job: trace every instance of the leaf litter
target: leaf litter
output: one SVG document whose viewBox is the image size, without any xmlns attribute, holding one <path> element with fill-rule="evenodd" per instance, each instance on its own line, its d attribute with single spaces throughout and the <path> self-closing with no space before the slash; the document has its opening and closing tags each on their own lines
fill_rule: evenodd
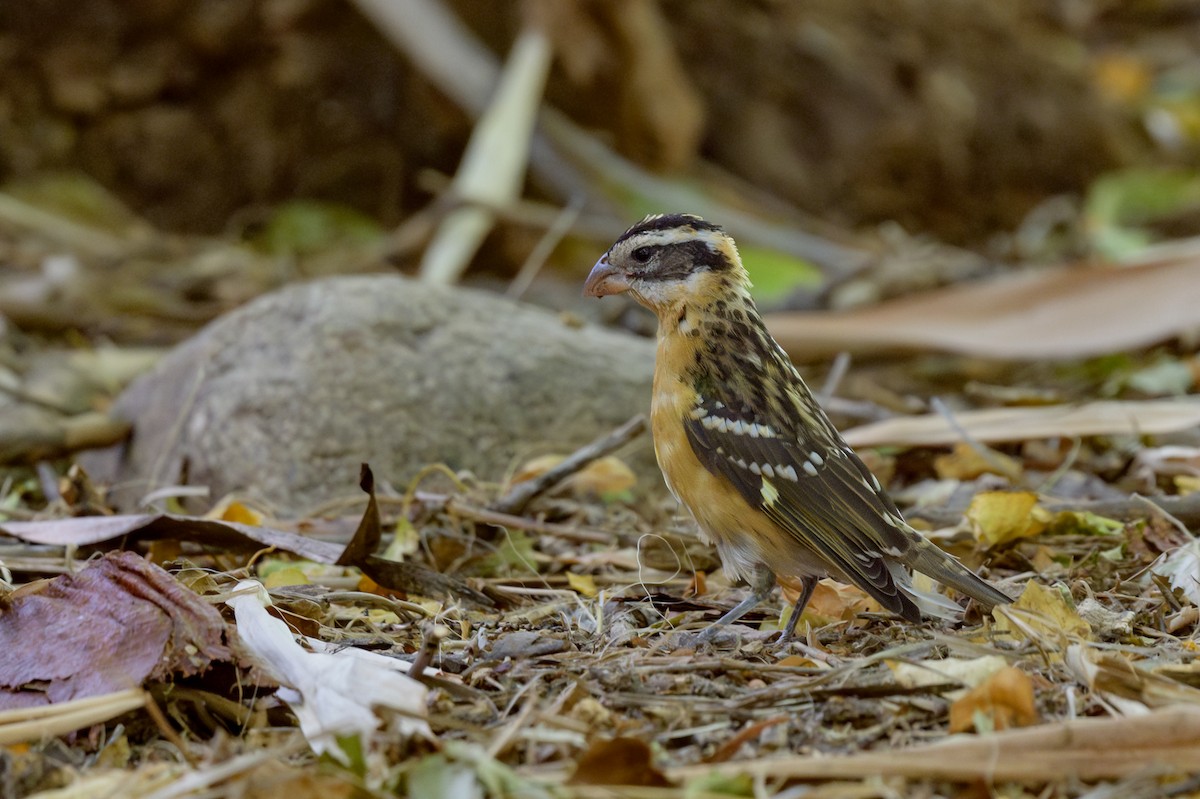
<svg viewBox="0 0 1200 799">
<path fill-rule="evenodd" d="M 0 711 L 0 739 L 9 786 L 44 787 L 56 735 L 96 759 L 56 765 L 55 779 L 84 791 L 117 790 L 125 796 L 251 795 L 276 782 L 297 795 L 598 796 L 618 785 L 623 795 L 774 795 L 798 779 L 828 788 L 859 782 L 860 792 L 951 791 L 979 782 L 1076 795 L 1088 784 L 1155 779 L 1165 790 L 1186 785 L 1200 760 L 1200 703 L 1193 537 L 1149 501 L 1127 500 L 1119 519 L 1077 509 L 1093 503 L 1043 495 L 1028 461 L 1007 454 L 1002 475 L 973 464 L 965 451 L 933 468 L 943 481 L 992 481 L 951 524 L 929 535 L 1020 598 L 986 617 L 970 606 L 961 626 L 906 625 L 889 618 L 855 588 L 823 580 L 792 644 L 782 648 L 773 640 L 786 608 L 766 605 L 706 646 L 695 636 L 737 597 L 712 556 L 671 508 L 628 503 L 627 471 L 614 465 L 612 451 L 642 428 L 633 423 L 577 453 L 530 462 L 505 486 L 464 483 L 441 495 L 415 484 L 402 496 L 378 490 L 364 467 L 365 511 L 356 519 L 278 522 L 240 503 L 223 502 L 209 519 L 162 513 L 2 523 L 0 558 L 19 575 L 61 574 L 48 582 L 23 584 L 0 600 L 0 676 L 13 673 L 14 656 L 61 672 L 31 672 L 6 690 L 33 706 Z M 31 632 L 26 609 L 45 595 L 60 597 L 72 634 L 59 634 L 49 620 Z M 1167 451 L 1128 479 L 1168 482 L 1190 453 Z M 115 632 L 113 620 L 134 619 L 143 605 L 153 620 Z M 1087 450 L 1071 468 L 1091 468 Z"/>
</svg>

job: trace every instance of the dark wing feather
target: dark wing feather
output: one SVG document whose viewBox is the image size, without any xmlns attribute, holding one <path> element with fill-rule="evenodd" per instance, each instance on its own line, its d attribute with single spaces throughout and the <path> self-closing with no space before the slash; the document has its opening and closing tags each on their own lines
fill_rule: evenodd
<svg viewBox="0 0 1200 799">
<path fill-rule="evenodd" d="M 919 619 L 920 612 L 910 598 L 898 589 L 888 567 L 888 558 L 899 558 L 913 546 L 906 532 L 888 521 L 889 516 L 904 524 L 892 501 L 871 486 L 874 478 L 853 452 L 838 440 L 835 447 L 821 446 L 818 467 L 802 441 L 779 420 L 755 413 L 743 404 L 736 412 L 721 402 L 707 401 L 697 411 L 697 417 L 685 420 L 686 434 L 699 460 L 710 471 L 729 480 L 748 503 L 762 511 L 800 544 L 826 560 L 833 570 L 858 585 L 888 609 L 908 619 Z M 768 478 L 775 491 L 771 502 L 763 498 L 763 466 L 770 466 L 776 476 Z M 744 432 L 751 423 L 769 427 L 775 436 L 754 436 Z"/>
</svg>

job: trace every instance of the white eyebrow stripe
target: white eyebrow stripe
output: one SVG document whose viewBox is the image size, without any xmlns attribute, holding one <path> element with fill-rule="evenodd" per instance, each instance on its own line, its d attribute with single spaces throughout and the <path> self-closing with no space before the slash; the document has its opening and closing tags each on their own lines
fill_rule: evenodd
<svg viewBox="0 0 1200 799">
<path fill-rule="evenodd" d="M 715 231 L 691 228 L 685 224 L 678 227 L 641 233 L 635 235 L 626 240 L 634 248 L 645 246 L 663 246 L 693 241 L 702 241 L 712 250 L 717 250 L 717 242 L 726 238 L 724 233 Z"/>
</svg>

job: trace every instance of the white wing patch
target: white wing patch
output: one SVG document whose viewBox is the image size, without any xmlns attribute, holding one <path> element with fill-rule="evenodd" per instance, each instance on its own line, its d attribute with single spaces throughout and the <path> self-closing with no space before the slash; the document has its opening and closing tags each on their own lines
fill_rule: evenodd
<svg viewBox="0 0 1200 799">
<path fill-rule="evenodd" d="M 708 411 L 701 407 L 691 411 L 690 415 L 692 419 L 700 421 L 704 428 L 731 435 L 746 436 L 753 438 L 777 438 L 778 436 L 775 430 L 767 425 L 745 421 L 738 419 L 730 419 L 717 415 L 710 415 Z"/>
</svg>

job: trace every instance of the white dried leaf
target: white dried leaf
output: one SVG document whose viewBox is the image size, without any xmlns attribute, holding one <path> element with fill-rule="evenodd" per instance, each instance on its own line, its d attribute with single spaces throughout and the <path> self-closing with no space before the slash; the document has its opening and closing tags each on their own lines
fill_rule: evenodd
<svg viewBox="0 0 1200 799">
<path fill-rule="evenodd" d="M 1188 544 L 1161 555 L 1150 568 L 1152 572 L 1169 580 L 1172 587 L 1181 591 L 1195 606 L 1200 606 L 1200 539 L 1195 539 Z"/>
<path fill-rule="evenodd" d="M 348 649 L 333 653 L 309 652 L 299 646 L 285 623 L 265 610 L 270 601 L 263 586 L 256 581 L 248 580 L 239 583 L 227 604 L 234 609 L 238 634 L 259 667 L 282 685 L 279 694 L 290 706 L 300 722 L 301 729 L 315 752 L 326 753 L 348 766 L 348 758 L 335 741 L 338 736 L 358 734 L 366 743 L 379 727 L 380 720 L 372 708 L 385 706 L 403 714 L 396 726 L 402 734 L 433 737 L 426 721 L 426 687 L 402 673 L 409 664 L 358 650 Z"/>
</svg>

